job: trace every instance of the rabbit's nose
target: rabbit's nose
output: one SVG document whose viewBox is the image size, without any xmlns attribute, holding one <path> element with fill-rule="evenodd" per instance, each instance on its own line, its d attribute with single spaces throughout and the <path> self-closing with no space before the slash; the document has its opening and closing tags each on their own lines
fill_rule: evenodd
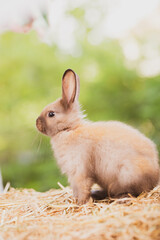
<svg viewBox="0 0 160 240">
<path fill-rule="evenodd" d="M 36 120 L 36 125 L 38 129 L 38 130 L 42 131 L 42 123 L 40 118 L 39 116 Z"/>
<path fill-rule="evenodd" d="M 45 123 L 42 117 L 38 117 L 36 120 L 36 126 L 39 131 L 45 134 L 46 134 L 46 130 Z"/>
</svg>

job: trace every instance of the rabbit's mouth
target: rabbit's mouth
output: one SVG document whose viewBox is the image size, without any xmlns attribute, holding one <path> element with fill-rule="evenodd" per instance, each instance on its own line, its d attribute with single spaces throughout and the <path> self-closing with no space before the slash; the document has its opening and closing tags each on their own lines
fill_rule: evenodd
<svg viewBox="0 0 160 240">
<path fill-rule="evenodd" d="M 43 119 L 42 121 L 41 117 L 38 117 L 36 121 L 36 125 L 38 130 L 44 134 L 47 134 L 46 131 L 45 125 Z"/>
</svg>

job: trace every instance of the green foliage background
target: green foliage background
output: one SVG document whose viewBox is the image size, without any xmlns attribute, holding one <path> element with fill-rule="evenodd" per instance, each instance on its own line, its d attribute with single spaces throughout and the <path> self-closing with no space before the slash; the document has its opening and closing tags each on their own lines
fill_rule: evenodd
<svg viewBox="0 0 160 240">
<path fill-rule="evenodd" d="M 85 39 L 81 42 L 82 54 L 80 57 L 74 57 L 61 52 L 55 45 L 49 46 L 39 41 L 33 31 L 30 34 L 24 35 L 13 33 L 7 33 L 0 36 L 0 165 L 4 180 L 4 184 L 10 180 L 12 187 L 27 187 L 42 191 L 52 188 L 58 187 L 57 182 L 58 181 L 65 185 L 67 182 L 66 177 L 61 175 L 50 147 L 49 139 L 38 133 L 35 127 L 35 121 L 44 106 L 60 97 L 61 93 L 61 77 L 66 68 L 73 68 L 81 78 L 81 86 L 80 101 L 87 114 L 89 119 L 94 121 L 103 120 L 119 120 L 132 125 L 139 129 L 150 138 L 154 140 L 160 150 L 159 132 L 160 126 L 160 76 L 145 79 L 141 77 L 133 70 L 128 70 L 125 66 L 125 62 L 120 45 L 117 41 L 106 41 L 98 46 L 91 46 Z"/>
</svg>

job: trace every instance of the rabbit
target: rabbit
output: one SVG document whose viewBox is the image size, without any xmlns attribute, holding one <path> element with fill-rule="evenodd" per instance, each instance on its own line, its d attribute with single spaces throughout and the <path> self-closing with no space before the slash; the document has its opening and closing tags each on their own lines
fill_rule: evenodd
<svg viewBox="0 0 160 240">
<path fill-rule="evenodd" d="M 62 172 L 68 176 L 68 181 L 73 191 L 73 195 L 79 204 L 84 204 L 90 199 L 91 193 L 91 188 L 94 183 L 98 184 L 102 190 L 102 195 L 117 198 L 129 193 L 133 196 L 137 196 L 142 192 L 151 190 L 158 184 L 159 176 L 158 153 L 155 144 L 136 129 L 124 123 L 117 121 L 93 122 L 86 120 L 78 100 L 80 89 L 80 83 L 78 75 L 71 69 L 67 69 L 64 73 L 62 79 L 62 98 L 59 99 L 45 107 L 36 121 L 36 125 L 39 131 L 51 138 L 51 144 L 55 157 Z"/>
</svg>

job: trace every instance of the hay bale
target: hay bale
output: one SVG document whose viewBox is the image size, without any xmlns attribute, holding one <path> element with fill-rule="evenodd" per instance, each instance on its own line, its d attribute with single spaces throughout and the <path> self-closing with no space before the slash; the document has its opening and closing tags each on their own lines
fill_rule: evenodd
<svg viewBox="0 0 160 240">
<path fill-rule="evenodd" d="M 130 197 L 121 199 L 111 199 L 94 202 L 92 200 L 87 204 L 80 206 L 74 202 L 71 189 L 68 187 L 64 188 L 62 185 L 62 189 L 56 190 L 52 190 L 43 193 L 37 192 L 32 189 L 16 189 L 12 188 L 4 194 L 0 194 L 0 239 L 11 240 L 23 239 L 34 240 L 48 239 L 61 240 L 79 239 L 98 240 L 106 239 L 107 240 L 137 240 L 142 239 L 147 240 L 151 239 L 160 240 L 160 186 L 154 188 L 151 192 L 142 194 L 137 198 Z"/>
</svg>

